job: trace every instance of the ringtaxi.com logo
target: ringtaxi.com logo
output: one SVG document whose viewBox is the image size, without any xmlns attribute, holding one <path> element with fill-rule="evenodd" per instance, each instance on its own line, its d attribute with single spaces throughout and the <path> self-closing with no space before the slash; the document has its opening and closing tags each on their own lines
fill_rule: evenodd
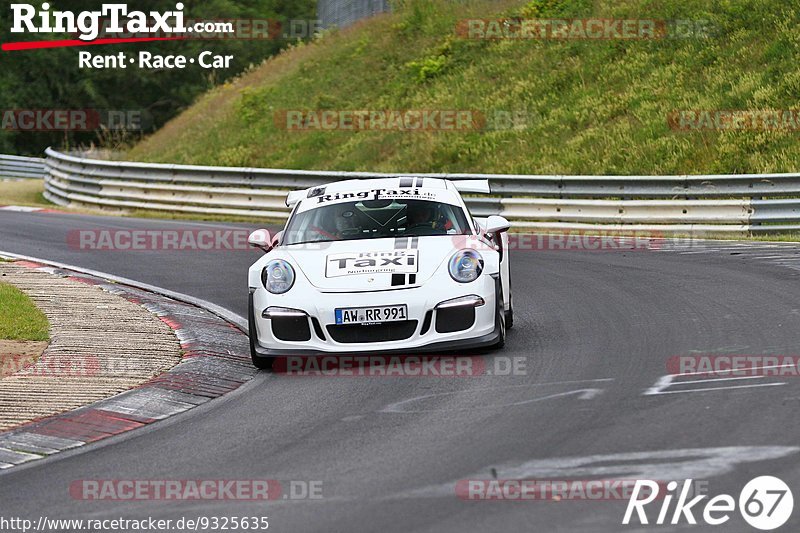
<svg viewBox="0 0 800 533">
<path fill-rule="evenodd" d="M 687 524 L 696 525 L 698 521 L 693 513 L 701 511 L 692 509 L 709 496 L 701 494 L 689 499 L 692 488 L 693 479 L 687 479 L 683 484 L 678 495 L 678 482 L 674 481 L 667 484 L 665 495 L 659 488 L 659 484 L 654 481 L 637 480 L 630 498 L 622 521 L 622 525 L 629 525 L 635 511 L 640 524 L 647 525 L 651 523 L 645 510 L 646 506 L 659 498 L 662 502 L 654 525 L 677 524 L 684 520 Z M 744 520 L 751 526 L 760 530 L 773 530 L 785 524 L 792 515 L 794 504 L 792 492 L 786 483 L 777 477 L 769 476 L 760 476 L 749 481 L 741 491 L 738 497 L 738 510 Z M 727 523 L 737 507 L 737 501 L 732 495 L 720 494 L 709 499 L 703 507 L 701 517 L 705 524 L 717 526 Z M 670 520 L 670 505 L 676 495 L 678 498 Z"/>
<path fill-rule="evenodd" d="M 133 33 L 156 33 L 162 31 L 168 33 L 184 34 L 190 31 L 185 24 L 183 9 L 185 4 L 177 2 L 173 11 L 160 12 L 152 11 L 148 13 L 140 11 L 130 11 L 126 4 L 103 4 L 100 10 L 77 12 L 51 10 L 50 3 L 44 2 L 38 12 L 34 5 L 19 3 L 10 5 L 13 17 L 12 33 L 63 33 L 78 34 L 78 38 L 83 41 L 92 41 L 98 38 L 105 22 L 107 31 L 114 33 L 128 32 Z"/>
</svg>

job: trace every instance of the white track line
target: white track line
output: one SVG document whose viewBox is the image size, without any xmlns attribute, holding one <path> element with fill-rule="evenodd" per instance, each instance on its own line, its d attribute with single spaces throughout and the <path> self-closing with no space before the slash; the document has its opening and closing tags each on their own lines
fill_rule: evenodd
<svg viewBox="0 0 800 533">
<path fill-rule="evenodd" d="M 721 378 L 701 380 L 683 381 L 673 381 L 671 385 L 687 385 L 691 384 L 715 382 L 736 380 L 751 379 L 760 379 L 766 376 L 743 376 L 741 377 L 737 377 Z"/>
<path fill-rule="evenodd" d="M 649 394 L 652 395 L 677 394 L 699 392 L 703 392 L 727 390 L 748 388 L 765 387 L 778 386 L 785 385 L 785 382 L 780 382 L 776 383 L 768 383 L 762 384 L 744 385 L 724 387 L 719 387 L 705 388 L 670 391 L 661 391 Z"/>
</svg>

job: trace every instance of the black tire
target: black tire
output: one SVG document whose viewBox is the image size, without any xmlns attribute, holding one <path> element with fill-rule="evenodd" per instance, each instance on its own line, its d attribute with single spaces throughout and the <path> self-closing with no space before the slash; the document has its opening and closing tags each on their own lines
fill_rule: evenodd
<svg viewBox="0 0 800 533">
<path fill-rule="evenodd" d="M 496 349 L 504 348 L 506 337 L 506 316 L 501 284 L 499 278 L 497 278 L 495 287 L 497 296 L 496 311 L 495 321 L 499 326 L 499 335 L 498 339 L 492 347 Z"/>
<path fill-rule="evenodd" d="M 499 321 L 500 327 L 500 334 L 496 342 L 493 347 L 496 349 L 500 349 L 505 346 L 506 336 L 506 328 L 505 313 L 498 309 L 496 320 Z"/>
<path fill-rule="evenodd" d="M 252 362 L 255 367 L 261 370 L 268 370 L 272 369 L 274 361 L 274 357 L 262 356 L 258 355 L 256 348 L 257 337 L 257 333 L 254 322 L 253 303 L 253 299 L 251 294 L 249 301 L 248 326 L 248 333 L 250 348 Z"/>
<path fill-rule="evenodd" d="M 505 317 L 506 329 L 510 329 L 513 328 L 514 322 L 513 298 L 513 294 L 511 286 L 511 276 L 510 265 L 509 268 L 508 284 L 509 288 L 509 309 L 504 313 Z"/>
<path fill-rule="evenodd" d="M 253 364 L 255 367 L 261 370 L 271 370 L 273 366 L 274 361 L 274 357 L 267 357 L 259 356 L 252 352 L 251 351 L 251 356 Z"/>
<path fill-rule="evenodd" d="M 255 345 L 257 337 L 252 323 L 249 323 L 249 329 L 250 349 L 252 362 L 255 367 L 261 370 L 268 370 L 272 369 L 275 357 L 262 356 L 257 353 Z"/>
<path fill-rule="evenodd" d="M 514 321 L 513 298 L 513 294 L 510 299 L 510 303 L 509 310 L 505 312 L 505 319 L 506 329 L 510 329 L 513 328 Z"/>
</svg>

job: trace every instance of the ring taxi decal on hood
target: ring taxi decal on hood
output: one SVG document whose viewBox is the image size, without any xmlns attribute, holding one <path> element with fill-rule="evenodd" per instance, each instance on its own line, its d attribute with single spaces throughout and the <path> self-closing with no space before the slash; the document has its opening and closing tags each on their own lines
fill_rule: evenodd
<svg viewBox="0 0 800 533">
<path fill-rule="evenodd" d="M 354 252 L 329 255 L 326 259 L 326 278 L 366 274 L 387 273 L 398 275 L 416 274 L 418 270 L 418 249 L 399 249 L 390 251 L 370 252 Z"/>
<path fill-rule="evenodd" d="M 406 250 L 418 252 L 419 236 L 415 236 L 413 237 L 399 237 L 395 239 L 395 248 L 399 250 L 407 249 Z M 391 281 L 391 286 L 396 287 L 394 286 L 412 285 L 416 283 L 416 269 L 413 273 L 405 274 L 399 273 L 393 274 Z"/>
</svg>

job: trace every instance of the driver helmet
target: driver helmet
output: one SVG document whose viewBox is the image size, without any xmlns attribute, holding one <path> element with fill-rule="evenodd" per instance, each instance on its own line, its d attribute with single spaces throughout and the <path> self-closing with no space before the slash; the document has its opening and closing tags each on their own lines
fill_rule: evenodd
<svg viewBox="0 0 800 533">
<path fill-rule="evenodd" d="M 436 216 L 436 211 L 435 206 L 425 202 L 421 202 L 414 205 L 410 206 L 408 214 L 408 226 L 422 225 L 435 222 Z"/>
</svg>

